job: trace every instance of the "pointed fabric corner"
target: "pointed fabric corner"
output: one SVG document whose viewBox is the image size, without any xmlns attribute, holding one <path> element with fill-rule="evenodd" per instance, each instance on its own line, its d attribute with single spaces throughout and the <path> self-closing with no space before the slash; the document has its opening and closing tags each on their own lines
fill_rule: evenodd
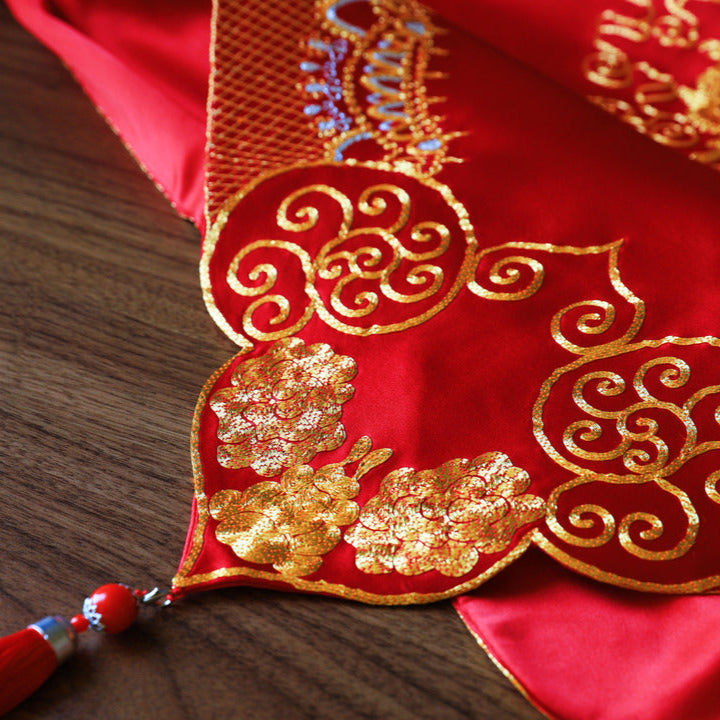
<svg viewBox="0 0 720 720">
<path fill-rule="evenodd" d="M 580 223 L 570 242 L 567 228 L 578 222 L 567 186 L 534 215 L 510 226 L 488 218 L 487 198 L 504 221 L 528 207 L 525 187 L 513 195 L 514 180 L 533 166 L 536 195 L 557 182 L 557 167 L 577 175 L 573 189 L 595 181 L 604 189 L 586 200 L 589 218 L 638 190 L 622 181 L 623 156 L 590 157 L 588 134 L 561 140 L 556 129 L 588 112 L 545 83 L 526 87 L 527 73 L 497 58 L 465 31 L 448 26 L 416 2 L 317 3 L 220 2 L 216 5 L 207 154 L 206 232 L 201 262 L 201 282 L 208 311 L 242 352 L 209 382 L 198 405 L 193 439 L 197 516 L 176 583 L 185 589 L 245 581 L 389 603 L 428 601 L 468 590 L 487 580 L 534 544 L 569 568 L 606 582 L 649 591 L 692 594 L 717 587 L 720 577 L 713 529 L 720 518 L 717 484 L 720 437 L 715 416 L 720 388 L 715 359 L 720 349 L 710 323 L 690 334 L 685 316 L 653 314 L 674 293 L 679 305 L 694 291 L 711 296 L 688 272 L 658 293 L 663 263 L 632 260 L 657 244 L 646 215 L 629 205 L 613 213 L 604 227 Z M 494 85 L 546 107 L 543 118 L 517 120 L 517 102 L 493 108 L 465 88 Z M 493 169 L 486 146 L 505 147 L 513 115 L 516 147 L 536 147 L 536 157 Z M 354 467 L 358 442 L 384 455 L 368 472 Z M 283 129 L 268 137 L 269 117 Z M 548 213 L 563 227 L 548 232 Z M 587 165 L 577 170 L 574 158 L 584 155 Z"/>
</svg>

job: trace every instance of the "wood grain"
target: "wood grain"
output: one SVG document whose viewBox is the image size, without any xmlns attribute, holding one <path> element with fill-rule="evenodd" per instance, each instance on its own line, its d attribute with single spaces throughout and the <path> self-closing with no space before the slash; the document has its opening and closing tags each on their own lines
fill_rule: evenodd
<svg viewBox="0 0 720 720">
<path fill-rule="evenodd" d="M 197 279 L 199 232 L 179 217 L 143 174 L 58 61 L 20 28 L 0 5 L 0 430 L 0 633 L 8 634 L 49 613 L 77 613 L 86 592 L 115 579 L 144 587 L 169 582 L 180 556 L 191 502 L 189 430 L 196 397 L 206 378 L 235 351 L 217 330 L 203 307 Z M 372 608 L 330 599 L 239 589 L 193 596 L 116 638 L 86 635 L 79 654 L 30 699 L 9 716 L 14 720 L 37 718 L 269 719 L 334 718 L 531 720 L 540 716 L 494 668 L 447 603 L 415 608 Z"/>
</svg>

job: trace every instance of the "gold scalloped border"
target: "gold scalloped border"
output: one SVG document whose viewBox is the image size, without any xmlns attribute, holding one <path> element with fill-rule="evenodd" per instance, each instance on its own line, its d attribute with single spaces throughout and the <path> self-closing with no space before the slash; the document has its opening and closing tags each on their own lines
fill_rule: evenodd
<svg viewBox="0 0 720 720">
<path fill-rule="evenodd" d="M 704 593 L 715 594 L 720 590 L 720 574 L 682 583 L 671 583 L 667 584 L 641 581 L 603 570 L 575 558 L 564 552 L 538 531 L 534 529 L 532 533 L 532 542 L 549 556 L 565 567 L 573 571 L 597 581 L 627 589 L 656 593 L 675 595 L 688 595 Z"/>
<path fill-rule="evenodd" d="M 205 492 L 205 482 L 200 453 L 199 440 L 200 420 L 208 399 L 219 378 L 223 375 L 234 361 L 243 356 L 242 351 L 229 360 L 208 379 L 199 396 L 194 415 L 191 434 L 191 457 L 193 470 L 197 521 L 186 543 L 185 558 L 172 582 L 173 590 L 189 590 L 218 579 L 237 578 L 239 585 L 244 577 L 284 584 L 303 592 L 327 594 L 370 604 L 387 605 L 399 605 L 428 603 L 450 598 L 474 589 L 498 573 L 521 556 L 532 543 L 533 531 L 528 531 L 513 549 L 482 574 L 444 591 L 432 593 L 417 592 L 385 595 L 322 580 L 316 581 L 286 577 L 274 572 L 244 567 L 223 567 L 208 573 L 193 575 L 192 570 L 204 547 L 205 533 L 210 516 L 208 498 Z"/>
</svg>

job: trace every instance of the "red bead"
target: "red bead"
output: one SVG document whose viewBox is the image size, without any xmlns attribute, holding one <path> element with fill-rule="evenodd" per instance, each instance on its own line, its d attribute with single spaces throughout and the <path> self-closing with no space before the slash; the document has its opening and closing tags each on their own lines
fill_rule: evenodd
<svg viewBox="0 0 720 720">
<path fill-rule="evenodd" d="M 70 623 L 76 632 L 79 634 L 87 631 L 90 626 L 90 621 L 82 614 L 77 614 L 70 619 Z"/>
<path fill-rule="evenodd" d="M 132 590 L 125 585 L 117 584 L 108 584 L 100 587 L 89 597 L 84 601 L 83 614 L 93 629 L 110 634 L 119 633 L 131 626 L 136 619 L 138 611 L 138 603 Z"/>
</svg>

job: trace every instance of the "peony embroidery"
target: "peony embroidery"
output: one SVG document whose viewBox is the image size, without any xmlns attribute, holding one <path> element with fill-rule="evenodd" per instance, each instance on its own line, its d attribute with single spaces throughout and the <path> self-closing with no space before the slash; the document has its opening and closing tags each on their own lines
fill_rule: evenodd
<svg viewBox="0 0 720 720">
<path fill-rule="evenodd" d="M 506 454 L 492 452 L 473 459 L 454 459 L 433 470 L 417 471 L 410 468 L 397 469 L 385 477 L 379 493 L 363 508 L 358 521 L 345 533 L 345 540 L 357 548 L 356 565 L 361 571 L 374 574 L 398 572 L 404 575 L 415 575 L 434 570 L 451 577 L 459 577 L 470 572 L 476 564 L 480 555 L 501 552 L 509 546 L 517 529 L 544 516 L 544 502 L 540 497 L 525 493 L 531 482 L 526 471 L 513 466 Z"/>
<path fill-rule="evenodd" d="M 219 541 L 231 546 L 237 556 L 247 561 L 262 564 L 270 564 L 281 574 L 293 577 L 308 575 L 321 568 L 322 558 L 337 545 L 342 536 L 339 526 L 349 525 L 358 518 L 358 505 L 352 500 L 360 491 L 359 479 L 372 468 L 388 459 L 392 453 L 387 448 L 371 452 L 371 440 L 364 436 L 357 442 L 344 462 L 330 464 L 316 470 L 307 465 L 292 467 L 284 472 L 280 481 L 262 481 L 243 491 L 225 489 L 216 493 L 210 501 L 210 513 L 219 522 L 215 534 Z M 348 476 L 344 466 L 360 460 L 354 475 Z"/>
<path fill-rule="evenodd" d="M 346 433 L 341 421 L 342 405 L 352 397 L 354 390 L 350 382 L 356 374 L 356 364 L 352 358 L 335 354 L 328 344 L 307 345 L 297 337 L 278 341 L 268 353 L 240 364 L 232 375 L 231 386 L 220 390 L 210 399 L 210 406 L 219 419 L 217 460 L 224 467 L 233 469 L 250 467 L 265 478 L 277 475 L 285 468 L 308 462 L 319 452 L 336 449 L 345 441 Z"/>
</svg>

